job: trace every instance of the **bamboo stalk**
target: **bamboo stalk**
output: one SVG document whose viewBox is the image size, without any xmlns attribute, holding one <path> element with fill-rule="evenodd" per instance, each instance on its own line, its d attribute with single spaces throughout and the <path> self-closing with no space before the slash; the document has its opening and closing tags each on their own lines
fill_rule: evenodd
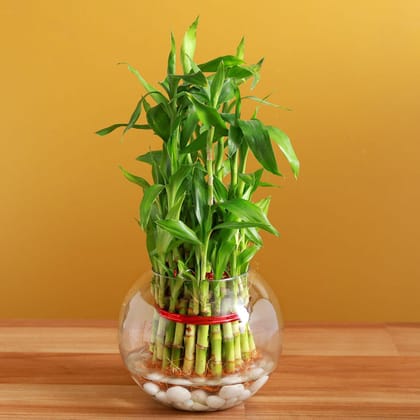
<svg viewBox="0 0 420 420">
<path fill-rule="evenodd" d="M 194 369 L 195 353 L 196 325 L 192 324 L 187 324 L 185 327 L 184 341 L 185 349 L 183 365 L 182 369 L 185 375 L 191 375 Z M 197 298 L 197 291 L 195 290 L 194 281 L 193 284 L 193 288 L 192 292 L 189 297 L 189 301 L 188 312 L 190 315 L 194 315 L 198 314 L 199 310 Z"/>
<path fill-rule="evenodd" d="M 175 332 L 172 348 L 172 352 L 171 356 L 173 369 L 178 370 L 181 365 L 181 361 L 183 346 L 184 334 L 185 328 L 185 324 L 181 323 L 176 323 Z M 180 301 L 179 312 L 181 314 L 185 314 L 187 310 L 188 301 L 183 297 Z"/>
<path fill-rule="evenodd" d="M 183 373 L 186 375 L 191 375 L 193 371 L 194 364 L 195 344 L 196 326 L 191 324 L 187 324 L 185 328 L 185 350 L 183 368 Z"/>
<path fill-rule="evenodd" d="M 244 361 L 248 361 L 249 360 L 251 356 L 249 348 L 249 341 L 248 332 L 247 330 L 248 324 L 247 324 L 241 328 L 240 338 L 241 350 L 241 356 Z"/>
<path fill-rule="evenodd" d="M 166 329 L 167 320 L 161 316 L 159 316 L 158 326 L 156 336 L 156 346 L 153 361 L 158 364 L 161 364 L 163 357 L 164 341 Z"/>
<path fill-rule="evenodd" d="M 168 321 L 166 328 L 162 361 L 162 370 L 172 365 L 171 357 L 176 325 L 174 321 Z M 176 312 L 176 308 L 178 303 L 178 299 L 181 289 L 183 282 L 183 278 L 177 277 L 179 278 L 169 280 L 170 293 L 169 304 L 169 312 Z"/>
<path fill-rule="evenodd" d="M 232 328 L 232 323 L 224 323 L 222 328 L 223 332 L 223 358 L 225 371 L 228 373 L 232 373 L 235 372 L 235 357 L 234 340 Z"/>
<path fill-rule="evenodd" d="M 222 352 L 222 329 L 220 324 L 216 324 L 211 326 L 210 330 L 211 340 L 211 351 L 210 370 L 213 376 L 217 377 L 221 376 L 223 371 Z M 213 296 L 212 311 L 214 315 L 220 315 L 221 309 L 221 281 L 213 281 L 212 284 Z"/>
<path fill-rule="evenodd" d="M 232 328 L 234 340 L 234 350 L 235 364 L 236 368 L 240 368 L 241 367 L 243 363 L 242 359 L 241 344 L 241 336 L 239 327 L 239 323 L 238 321 L 234 321 L 233 323 L 232 321 Z"/>
<path fill-rule="evenodd" d="M 249 349 L 251 357 L 255 357 L 257 353 L 256 348 L 256 347 L 252 332 L 248 323 L 248 333 Z"/>
<path fill-rule="evenodd" d="M 211 351 L 210 370 L 213 376 L 218 377 L 222 376 L 223 371 L 222 356 L 222 330 L 220 324 L 216 324 L 211 326 L 210 330 L 211 338 Z"/>
<path fill-rule="evenodd" d="M 198 375 L 203 375 L 206 373 L 207 365 L 207 353 L 209 345 L 209 325 L 199 325 L 198 329 L 196 347 L 196 354 L 195 373 Z M 209 281 L 203 279 L 200 283 L 200 290 L 199 288 L 200 296 L 200 314 L 204 316 L 211 316 L 211 306 L 209 300 Z"/>
<path fill-rule="evenodd" d="M 162 369 L 165 369 L 171 366 L 171 358 L 173 343 L 175 332 L 175 322 L 173 321 L 168 321 L 166 328 L 164 342 L 163 346 L 162 363 Z"/>
<path fill-rule="evenodd" d="M 195 372 L 196 374 L 201 376 L 205 375 L 207 367 L 207 354 L 209 338 L 208 336 L 209 332 L 209 325 L 199 325 L 197 336 L 196 347 Z"/>
<path fill-rule="evenodd" d="M 155 351 L 155 346 L 157 330 L 159 319 L 159 315 L 157 311 L 155 310 L 154 309 L 152 324 L 152 328 L 150 341 L 149 346 L 149 351 L 153 354 Z"/>
</svg>

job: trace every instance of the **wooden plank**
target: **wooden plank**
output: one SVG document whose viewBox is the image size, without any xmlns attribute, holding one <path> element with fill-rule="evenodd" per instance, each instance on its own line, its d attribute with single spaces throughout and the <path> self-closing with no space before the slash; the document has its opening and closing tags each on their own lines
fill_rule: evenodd
<svg viewBox="0 0 420 420">
<path fill-rule="evenodd" d="M 358 325 L 354 326 L 324 325 L 318 325 L 308 326 L 295 324 L 286 327 L 284 331 L 284 338 L 283 353 L 287 355 L 344 355 L 355 356 L 359 355 L 372 356 L 376 356 L 399 355 L 395 344 L 389 333 L 383 325 L 376 325 L 364 326 Z"/>
<path fill-rule="evenodd" d="M 58 413 L 64 418 L 79 419 L 126 418 L 149 419 L 164 418 L 191 419 L 191 414 L 177 411 L 159 404 L 139 389 L 137 385 L 63 385 L 43 384 L 39 385 L 31 384 L 17 385 L 0 385 L 0 414 L 7 416 L 21 416 L 26 419 L 42 418 L 47 419 L 56 419 Z M 244 419 L 244 405 L 225 412 L 225 416 L 234 419 Z M 212 419 L 221 418 L 220 414 L 213 414 L 205 418 Z"/>
<path fill-rule="evenodd" d="M 15 327 L 40 327 L 44 326 L 49 327 L 58 327 L 67 328 L 71 327 L 92 328 L 111 328 L 116 329 L 118 326 L 118 322 L 115 320 L 77 319 L 0 319 L 0 328 Z"/>
<path fill-rule="evenodd" d="M 100 327 L 83 327 L 79 326 L 75 327 L 50 326 L 44 322 L 39 326 L 14 326 L 8 327 L 4 326 L 0 327 L 0 352 L 18 352 L 22 353 L 43 352 L 70 353 L 118 353 L 117 333 L 117 329 L 108 327 L 104 328 Z"/>
<path fill-rule="evenodd" d="M 420 418 L 420 325 L 393 324 L 389 325 L 317 325 L 299 324 L 287 326 L 285 332 L 285 350 L 278 369 L 261 391 L 243 405 L 223 412 L 199 414 L 207 419 L 224 418 L 262 420 L 323 418 L 330 419 L 405 419 Z M 115 324 L 100 323 L 96 325 L 80 322 L 71 323 L 45 321 L 8 323 L 3 321 L 0 325 L 0 419 L 122 419 L 137 418 L 146 419 L 163 418 L 192 419 L 192 414 L 176 411 L 158 404 L 134 385 L 118 354 Z"/>
<path fill-rule="evenodd" d="M 133 383 L 129 373 L 126 369 L 119 354 L 71 353 L 37 353 L 0 353 L 0 383 L 5 384 L 86 384 L 99 385 L 103 384 L 116 385 L 132 385 Z"/>
<path fill-rule="evenodd" d="M 400 355 L 411 356 L 420 356 L 420 328 L 416 324 L 412 325 L 402 324 L 392 324 L 387 327 L 387 330 L 391 337 L 397 350 Z"/>
</svg>

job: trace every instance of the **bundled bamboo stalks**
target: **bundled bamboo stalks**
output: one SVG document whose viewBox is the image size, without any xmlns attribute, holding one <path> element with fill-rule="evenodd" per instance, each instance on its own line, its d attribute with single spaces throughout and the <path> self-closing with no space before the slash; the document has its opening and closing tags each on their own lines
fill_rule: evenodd
<svg viewBox="0 0 420 420">
<path fill-rule="evenodd" d="M 149 348 L 152 355 L 152 362 L 155 367 L 159 367 L 165 372 L 171 375 L 177 374 L 220 377 L 224 373 L 232 373 L 239 370 L 257 354 L 249 325 L 248 320 L 198 325 L 172 321 L 161 315 L 156 309 L 154 316 Z M 247 296 L 247 275 L 240 276 L 230 279 L 200 281 L 199 287 L 192 287 L 193 280 L 179 277 L 170 277 L 154 274 L 152 282 L 152 291 L 157 307 L 173 314 L 201 315 L 207 317 L 235 314 L 240 306 L 242 312 L 247 310 L 248 301 Z M 199 310 L 194 310 L 197 300 Z M 199 294 L 195 295 L 193 290 L 199 290 Z"/>
</svg>

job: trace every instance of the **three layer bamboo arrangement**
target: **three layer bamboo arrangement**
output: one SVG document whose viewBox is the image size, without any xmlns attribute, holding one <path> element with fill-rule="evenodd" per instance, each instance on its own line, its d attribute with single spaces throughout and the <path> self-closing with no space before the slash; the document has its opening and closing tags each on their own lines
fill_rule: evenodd
<svg viewBox="0 0 420 420">
<path fill-rule="evenodd" d="M 124 133 L 130 130 L 150 130 L 161 139 L 161 148 L 139 156 L 137 160 L 150 166 L 152 183 L 121 168 L 125 177 L 143 189 L 138 222 L 146 234 L 148 254 L 154 274 L 151 280 L 151 289 L 157 309 L 155 313 L 149 347 L 152 364 L 171 374 L 219 376 L 237 371 L 259 353 L 247 320 L 198 325 L 172 321 L 162 316 L 159 310 L 190 316 L 216 317 L 234 313 L 237 307 L 249 305 L 247 274 L 251 260 L 262 246 L 261 229 L 277 235 L 277 231 L 268 220 L 269 197 L 254 202 L 254 193 L 260 187 L 272 186 L 261 179 L 264 171 L 280 176 L 272 144 L 276 144 L 290 164 L 293 174 L 298 175 L 299 163 L 289 139 L 279 128 L 265 124 L 257 118 L 257 111 L 248 119 L 242 118 L 241 103 L 246 100 L 272 106 L 267 100 L 242 93 L 246 86 L 252 89 L 258 83 L 263 60 L 249 66 L 244 60 L 244 39 L 240 42 L 234 55 L 224 55 L 198 65 L 194 60 L 198 19 L 185 32 L 180 52 L 182 74 L 176 72 L 176 45 L 172 34 L 166 76 L 158 90 L 147 82 L 134 67 L 127 65 L 145 90 L 127 123 L 113 125 L 98 131 L 98 135 L 105 135 L 120 127 L 124 127 Z M 247 172 L 247 159 L 252 153 L 262 167 L 252 172 Z M 138 123 L 144 113 L 146 117 L 144 123 Z"/>
</svg>

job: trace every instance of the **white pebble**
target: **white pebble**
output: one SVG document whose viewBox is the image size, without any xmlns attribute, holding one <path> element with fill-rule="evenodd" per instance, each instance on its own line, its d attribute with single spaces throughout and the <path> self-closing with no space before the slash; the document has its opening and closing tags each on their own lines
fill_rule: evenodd
<svg viewBox="0 0 420 420">
<path fill-rule="evenodd" d="M 222 384 L 230 385 L 231 384 L 237 384 L 243 382 L 243 380 L 240 376 L 236 375 L 230 375 L 222 378 L 223 379 L 219 382 Z"/>
<path fill-rule="evenodd" d="M 203 390 L 195 390 L 191 392 L 191 397 L 193 401 L 201 404 L 205 404 L 207 400 L 208 396 L 208 394 Z"/>
<path fill-rule="evenodd" d="M 206 382 L 207 378 L 203 377 L 193 377 L 195 378 L 191 378 L 191 380 L 193 383 L 202 384 Z"/>
<path fill-rule="evenodd" d="M 194 402 L 192 406 L 192 410 L 195 411 L 208 411 L 208 406 L 197 402 Z"/>
<path fill-rule="evenodd" d="M 186 401 L 190 399 L 191 397 L 191 393 L 187 389 L 180 386 L 173 386 L 167 390 L 167 398 L 169 402 L 177 403 L 181 403 Z"/>
<path fill-rule="evenodd" d="M 240 396 L 244 390 L 244 388 L 243 384 L 238 384 L 234 385 L 227 385 L 222 387 L 219 392 L 219 396 L 227 400 L 228 399 L 234 398 Z"/>
<path fill-rule="evenodd" d="M 152 381 L 160 381 L 163 377 L 164 375 L 160 373 L 154 372 L 147 375 L 146 378 Z"/>
<path fill-rule="evenodd" d="M 190 399 L 187 400 L 183 402 L 178 404 L 185 410 L 190 410 L 191 412 L 194 403 L 192 403 L 194 402 Z"/>
<path fill-rule="evenodd" d="M 223 408 L 229 408 L 235 405 L 239 402 L 238 398 L 231 398 L 227 400 L 226 401 L 226 402 Z"/>
<path fill-rule="evenodd" d="M 158 385 L 154 383 L 150 382 L 148 382 L 143 385 L 143 387 L 144 391 L 150 395 L 154 396 L 155 395 L 160 391 L 160 389 Z"/>
<path fill-rule="evenodd" d="M 179 410 L 181 410 L 192 411 L 192 407 L 185 406 L 184 403 L 180 402 L 175 402 L 171 405 L 174 407 L 178 409 Z"/>
<path fill-rule="evenodd" d="M 205 385 L 208 386 L 217 386 L 221 384 L 221 380 L 219 379 L 209 379 L 211 380 L 206 380 Z"/>
<path fill-rule="evenodd" d="M 252 393 L 254 393 L 260 389 L 267 381 L 269 377 L 270 376 L 266 375 L 260 378 L 253 383 L 251 384 L 249 388 Z"/>
<path fill-rule="evenodd" d="M 264 368 L 258 367 L 253 369 L 249 372 L 249 377 L 252 381 L 253 380 L 257 379 L 265 374 Z"/>
<path fill-rule="evenodd" d="M 222 398 L 218 396 L 212 395 L 207 398 L 207 403 L 208 407 L 215 409 L 221 408 L 225 403 L 226 402 L 225 399 Z"/>
<path fill-rule="evenodd" d="M 240 399 L 238 400 L 244 401 L 250 397 L 251 395 L 251 391 L 247 389 L 245 389 L 242 393 L 238 398 Z"/>
<path fill-rule="evenodd" d="M 192 384 L 193 383 L 189 380 L 181 378 L 169 378 L 168 381 L 170 383 L 176 385 L 191 386 Z"/>
<path fill-rule="evenodd" d="M 167 395 L 166 397 L 166 392 L 162 391 L 159 391 L 155 396 L 156 399 L 162 403 L 167 404 L 168 404 Z"/>
</svg>

